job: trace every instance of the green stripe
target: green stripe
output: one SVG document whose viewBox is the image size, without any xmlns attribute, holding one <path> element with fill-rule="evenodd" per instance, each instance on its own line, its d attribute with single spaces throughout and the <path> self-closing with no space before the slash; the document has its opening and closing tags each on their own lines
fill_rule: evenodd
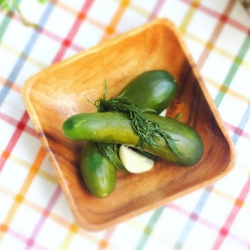
<svg viewBox="0 0 250 250">
<path fill-rule="evenodd" d="M 6 14 L 0 25 L 0 43 L 1 43 L 3 36 L 11 20 L 11 18 L 6 15 L 8 14 Z M 19 4 L 21 0 L 17 0 L 17 4 Z"/>
<path fill-rule="evenodd" d="M 153 229 L 165 208 L 165 206 L 164 206 L 155 210 L 150 220 L 146 226 L 140 239 L 135 249 L 136 250 L 142 250 L 146 243 L 153 231 Z"/>
<path fill-rule="evenodd" d="M 233 63 L 226 77 L 226 78 L 217 95 L 215 98 L 215 103 L 217 107 L 219 106 L 225 95 L 234 77 L 242 62 L 244 57 L 248 51 L 250 46 L 250 36 L 247 36 L 237 55 L 234 59 Z"/>
</svg>

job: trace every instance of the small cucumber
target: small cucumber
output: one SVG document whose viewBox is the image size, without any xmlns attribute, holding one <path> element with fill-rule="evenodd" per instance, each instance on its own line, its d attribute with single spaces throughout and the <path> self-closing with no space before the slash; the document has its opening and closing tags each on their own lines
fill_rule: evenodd
<svg viewBox="0 0 250 250">
<path fill-rule="evenodd" d="M 66 120 L 63 125 L 63 134 L 69 139 L 77 141 L 92 141 L 108 143 L 122 144 L 132 146 L 138 145 L 139 138 L 132 129 L 131 125 L 131 121 L 126 118 L 123 114 L 112 112 L 106 112 L 104 113 L 98 113 L 78 114 L 71 117 Z M 181 157 L 178 156 L 169 148 L 164 139 L 160 138 L 158 141 L 158 147 L 156 148 L 146 145 L 145 150 L 160 157 L 161 158 L 173 163 L 186 166 L 193 165 L 198 162 L 202 155 L 203 151 L 203 144 L 201 138 L 196 132 L 196 131 L 186 124 L 180 122 L 172 119 L 161 117 L 155 114 L 145 113 L 145 117 L 155 122 L 175 140 L 176 145 Z"/>
<path fill-rule="evenodd" d="M 119 96 L 129 97 L 132 100 L 142 108 L 149 108 L 155 110 L 157 114 L 161 113 L 165 109 L 167 108 L 174 98 L 176 94 L 177 90 L 177 86 L 175 78 L 168 72 L 163 70 L 151 70 L 153 71 L 148 71 L 141 74 L 132 80 L 121 92 Z"/>
<path fill-rule="evenodd" d="M 113 164 L 109 162 L 106 158 L 102 156 L 95 142 L 87 142 L 82 152 L 81 159 L 81 170 L 84 181 L 88 188 L 95 196 L 99 198 L 103 198 L 109 195 L 113 190 L 115 186 L 116 182 L 116 172 Z"/>
</svg>

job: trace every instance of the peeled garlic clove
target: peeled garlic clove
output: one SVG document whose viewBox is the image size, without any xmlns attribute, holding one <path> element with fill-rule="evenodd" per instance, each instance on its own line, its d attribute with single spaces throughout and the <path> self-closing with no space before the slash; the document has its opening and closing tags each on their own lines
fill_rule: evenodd
<svg viewBox="0 0 250 250">
<path fill-rule="evenodd" d="M 164 109 L 159 115 L 159 116 L 166 117 L 167 111 L 167 109 Z"/>
<path fill-rule="evenodd" d="M 135 152 L 127 147 L 123 145 L 121 145 L 119 149 L 119 156 L 125 168 L 126 168 L 128 172 L 136 174 L 143 173 L 148 171 L 152 169 L 154 165 L 154 161 L 142 155 Z"/>
</svg>

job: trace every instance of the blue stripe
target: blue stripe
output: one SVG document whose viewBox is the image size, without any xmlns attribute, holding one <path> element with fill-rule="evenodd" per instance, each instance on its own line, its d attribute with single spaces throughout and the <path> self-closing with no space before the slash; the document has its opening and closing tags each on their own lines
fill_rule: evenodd
<svg viewBox="0 0 250 250">
<path fill-rule="evenodd" d="M 16 63 L 13 69 L 8 78 L 8 80 L 10 83 L 14 83 L 25 62 L 29 54 L 38 38 L 40 34 L 39 31 L 34 29 L 34 31 L 31 36 L 24 49 L 22 53 Z M 48 19 L 48 18 L 52 12 L 54 5 L 48 3 L 46 8 L 39 22 L 39 27 L 43 27 Z M 4 85 L 0 93 L 0 107 L 4 101 L 10 90 L 10 88 Z"/>
<path fill-rule="evenodd" d="M 192 228 L 196 222 L 196 221 L 189 218 L 188 221 L 185 226 L 181 233 L 177 243 L 175 245 L 173 249 L 175 250 L 179 250 L 183 248 L 184 243 L 188 237 L 190 232 Z M 205 189 L 204 190 L 197 204 L 192 213 L 197 214 L 197 215 L 201 212 L 209 197 L 211 192 Z"/>
<path fill-rule="evenodd" d="M 246 125 L 250 118 L 250 107 L 249 104 L 244 114 L 243 115 L 241 120 L 237 127 L 243 131 L 245 126 L 246 126 Z M 239 135 L 235 133 L 234 133 L 232 137 L 233 142 L 235 145 L 238 141 L 240 137 L 240 135 Z"/>
</svg>

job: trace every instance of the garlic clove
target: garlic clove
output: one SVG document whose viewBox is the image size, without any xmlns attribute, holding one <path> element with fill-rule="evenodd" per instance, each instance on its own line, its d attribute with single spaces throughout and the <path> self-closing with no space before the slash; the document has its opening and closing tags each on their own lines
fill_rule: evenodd
<svg viewBox="0 0 250 250">
<path fill-rule="evenodd" d="M 159 115 L 159 116 L 166 117 L 167 111 L 167 109 L 164 109 Z"/>
<path fill-rule="evenodd" d="M 154 165 L 154 161 L 134 151 L 123 145 L 121 145 L 119 149 L 119 156 L 124 166 L 127 170 L 128 172 L 136 174 L 143 173 L 148 171 L 152 169 Z"/>
</svg>

